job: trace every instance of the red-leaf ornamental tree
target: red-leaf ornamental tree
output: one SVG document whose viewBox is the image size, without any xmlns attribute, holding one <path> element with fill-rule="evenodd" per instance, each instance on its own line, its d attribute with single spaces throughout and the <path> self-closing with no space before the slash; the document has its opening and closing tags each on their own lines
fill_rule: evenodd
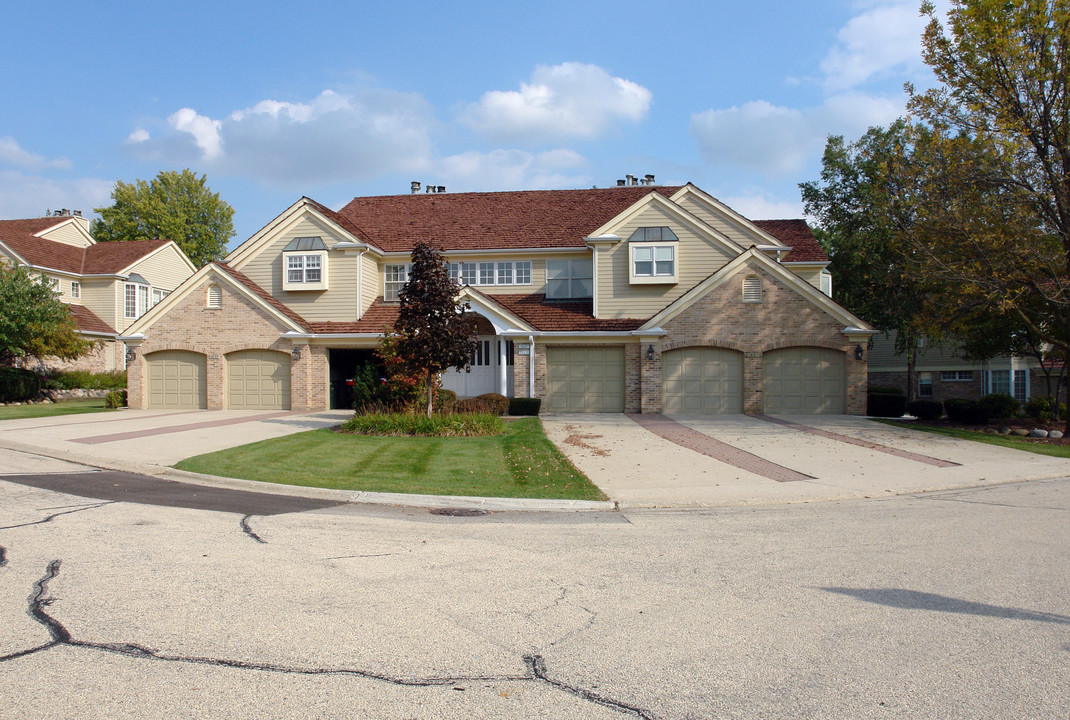
<svg viewBox="0 0 1070 720">
<path fill-rule="evenodd" d="M 400 311 L 394 328 L 397 335 L 397 352 L 413 367 L 423 370 L 427 381 L 427 416 L 431 416 L 433 406 L 434 376 L 449 368 L 468 368 L 476 343 L 473 318 L 462 313 L 463 308 L 457 303 L 458 284 L 451 278 L 438 250 L 428 243 L 417 243 L 413 249 L 412 264 L 407 284 L 400 290 Z"/>
</svg>

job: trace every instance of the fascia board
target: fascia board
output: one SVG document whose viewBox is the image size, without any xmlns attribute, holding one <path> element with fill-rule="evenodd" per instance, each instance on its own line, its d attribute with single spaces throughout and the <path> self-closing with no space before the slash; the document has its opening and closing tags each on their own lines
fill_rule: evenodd
<svg viewBox="0 0 1070 720">
<path fill-rule="evenodd" d="M 676 216 L 681 223 L 688 226 L 701 237 L 707 237 L 723 246 L 731 252 L 737 254 L 742 252 L 744 248 L 671 200 L 655 192 L 651 192 L 589 235 L 594 236 L 613 234 L 619 227 L 629 221 L 651 205 L 656 205 Z"/>
<path fill-rule="evenodd" d="M 754 233 L 771 244 L 782 248 L 786 247 L 785 243 L 757 226 L 750 220 L 740 214 L 727 205 L 692 184 L 689 183 L 673 194 L 670 199 L 675 202 L 689 194 L 708 206 L 712 210 L 724 215 L 737 224 Z"/>
</svg>

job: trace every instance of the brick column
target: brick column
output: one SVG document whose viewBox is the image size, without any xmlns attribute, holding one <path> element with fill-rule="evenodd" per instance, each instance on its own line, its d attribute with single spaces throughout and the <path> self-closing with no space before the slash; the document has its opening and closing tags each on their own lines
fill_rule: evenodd
<svg viewBox="0 0 1070 720">
<path fill-rule="evenodd" d="M 847 336 L 852 343 L 846 352 L 846 413 L 854 415 L 865 415 L 867 407 L 868 371 L 868 342 L 869 336 L 857 337 Z M 862 348 L 861 359 L 856 359 L 856 352 L 858 347 Z"/>
<path fill-rule="evenodd" d="M 134 357 L 127 366 L 128 383 L 127 387 L 129 408 L 142 409 L 146 408 L 147 400 L 145 393 L 144 362 L 142 350 L 139 344 L 129 343 L 129 347 L 134 353 Z"/>
<path fill-rule="evenodd" d="M 529 397 L 529 370 L 533 349 L 529 343 L 518 340 L 514 340 L 515 345 L 513 378 L 514 380 L 514 396 L 519 398 L 524 397 Z M 522 355 L 520 349 L 527 346 L 529 355 Z"/>
<path fill-rule="evenodd" d="M 309 365 L 307 410 L 322 410 L 329 409 L 329 381 L 328 352 L 326 347 L 312 344 L 309 348 Z"/>
<path fill-rule="evenodd" d="M 225 403 L 224 357 L 219 353 L 207 353 L 207 410 L 224 410 Z"/>
<path fill-rule="evenodd" d="M 290 401 L 292 410 L 308 410 L 309 359 L 310 353 L 307 345 L 295 345 L 291 350 L 291 362 Z"/>
<path fill-rule="evenodd" d="M 662 409 L 661 399 L 662 363 L 662 355 L 659 338 L 640 338 L 640 342 L 637 348 L 638 359 L 640 370 L 638 381 L 640 392 L 640 402 L 638 411 L 642 413 L 660 413 Z M 649 347 L 654 347 L 653 357 L 649 356 Z"/>
<path fill-rule="evenodd" d="M 547 382 L 546 379 L 547 366 L 546 355 L 546 345 L 536 343 L 531 360 L 535 365 L 535 397 L 541 398 L 545 399 Z"/>
<path fill-rule="evenodd" d="M 761 414 L 764 408 L 763 387 L 763 357 L 761 351 L 749 351 L 744 353 L 743 366 L 743 409 L 745 414 Z"/>
</svg>

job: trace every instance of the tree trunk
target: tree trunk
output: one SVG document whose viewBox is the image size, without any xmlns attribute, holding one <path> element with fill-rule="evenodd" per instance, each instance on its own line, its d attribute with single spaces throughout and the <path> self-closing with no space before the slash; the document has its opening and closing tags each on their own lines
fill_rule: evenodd
<svg viewBox="0 0 1070 720">
<path fill-rule="evenodd" d="M 917 341 L 912 341 L 907 351 L 907 382 L 906 395 L 908 404 L 915 401 L 917 397 L 916 367 L 917 353 Z"/>
<path fill-rule="evenodd" d="M 433 372 L 428 368 L 427 375 L 427 418 L 430 419 L 433 413 Z"/>
</svg>

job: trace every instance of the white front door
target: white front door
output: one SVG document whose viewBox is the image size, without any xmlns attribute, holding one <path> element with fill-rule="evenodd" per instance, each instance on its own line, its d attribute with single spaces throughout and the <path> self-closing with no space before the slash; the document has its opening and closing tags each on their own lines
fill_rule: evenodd
<svg viewBox="0 0 1070 720">
<path fill-rule="evenodd" d="M 500 357 L 501 343 L 506 343 L 506 350 L 511 350 L 511 341 L 506 342 L 491 336 L 480 336 L 472 356 L 469 371 L 452 369 L 442 372 L 442 387 L 457 393 L 458 397 L 473 397 L 488 393 L 500 393 Z M 505 395 L 512 396 L 513 381 L 512 374 L 512 352 L 507 352 L 506 369 L 507 385 Z"/>
</svg>

